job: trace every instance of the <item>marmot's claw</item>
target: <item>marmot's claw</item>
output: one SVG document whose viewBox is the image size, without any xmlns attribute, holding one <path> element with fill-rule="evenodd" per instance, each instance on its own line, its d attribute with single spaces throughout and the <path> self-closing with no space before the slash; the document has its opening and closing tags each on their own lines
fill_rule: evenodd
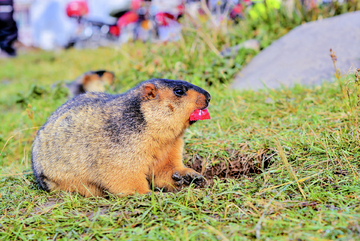
<svg viewBox="0 0 360 241">
<path fill-rule="evenodd" d="M 179 186 L 183 185 L 184 181 L 180 174 L 177 172 L 175 172 L 172 176 L 173 180 L 175 181 L 175 185 L 178 186 Z"/>
<path fill-rule="evenodd" d="M 205 180 L 203 176 L 199 175 L 195 175 L 193 179 L 193 182 L 197 187 L 201 187 L 205 184 Z"/>
<path fill-rule="evenodd" d="M 184 178 L 184 182 L 186 185 L 190 185 L 191 182 L 193 178 L 192 177 L 188 172 L 183 178 Z"/>
<path fill-rule="evenodd" d="M 198 174 L 194 173 L 187 173 L 186 175 L 182 176 L 177 172 L 175 172 L 172 176 L 173 180 L 175 181 L 175 185 L 178 186 L 187 185 L 187 186 L 191 184 L 192 183 L 194 183 L 196 187 L 202 187 L 205 182 L 205 181 L 204 177 Z"/>
<path fill-rule="evenodd" d="M 178 172 L 175 172 L 172 176 L 172 178 L 176 181 L 180 181 L 182 178 Z"/>
</svg>

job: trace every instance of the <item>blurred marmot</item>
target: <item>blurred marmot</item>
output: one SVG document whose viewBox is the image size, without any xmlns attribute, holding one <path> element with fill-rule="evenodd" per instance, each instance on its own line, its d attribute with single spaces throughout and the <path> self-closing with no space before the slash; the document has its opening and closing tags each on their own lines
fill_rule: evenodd
<svg viewBox="0 0 360 241">
<path fill-rule="evenodd" d="M 153 79 L 141 83 L 136 87 L 123 94 L 117 95 L 90 92 L 73 98 L 57 109 L 38 132 L 33 144 L 32 155 L 32 167 L 36 178 L 42 189 L 50 191 L 55 190 L 76 191 L 85 196 L 102 196 L 107 192 L 119 195 L 125 195 L 137 193 L 144 194 L 150 192 L 152 183 L 155 187 L 170 191 L 181 185 L 189 185 L 191 181 L 197 185 L 202 185 L 204 181 L 203 177 L 192 169 L 185 167 L 182 161 L 184 143 L 183 138 L 185 129 L 195 122 L 189 119 L 193 112 L 207 109 L 211 97 L 209 93 L 201 88 L 184 81 L 160 79 Z"/>
<path fill-rule="evenodd" d="M 86 92 L 103 92 L 106 90 L 106 86 L 111 86 L 113 82 L 115 77 L 114 73 L 109 71 L 103 70 L 99 70 L 97 71 L 90 71 L 86 72 L 77 78 L 73 81 L 65 84 L 65 87 L 68 88 L 70 97 L 73 97 L 82 94 Z"/>
</svg>

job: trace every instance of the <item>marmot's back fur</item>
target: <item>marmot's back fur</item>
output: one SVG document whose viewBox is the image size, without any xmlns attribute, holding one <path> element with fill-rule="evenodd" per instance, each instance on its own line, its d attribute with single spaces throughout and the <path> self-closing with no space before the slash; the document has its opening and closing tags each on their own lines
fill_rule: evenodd
<svg viewBox="0 0 360 241">
<path fill-rule="evenodd" d="M 53 190 L 76 191 L 85 196 L 103 196 L 105 191 L 120 195 L 126 195 L 136 193 L 148 193 L 152 183 L 155 187 L 173 190 L 178 186 L 189 183 L 193 180 L 198 186 L 204 181 L 200 174 L 191 169 L 184 166 L 182 161 L 183 149 L 183 133 L 193 122 L 188 119 L 194 110 L 207 108 L 210 98 L 210 94 L 204 90 L 187 82 L 161 79 L 154 79 L 142 83 L 136 87 L 123 94 L 113 95 L 102 93 L 87 93 L 76 97 L 70 100 L 56 110 L 39 131 L 34 141 L 32 153 L 32 167 L 36 178 L 42 188 L 49 191 Z"/>
</svg>

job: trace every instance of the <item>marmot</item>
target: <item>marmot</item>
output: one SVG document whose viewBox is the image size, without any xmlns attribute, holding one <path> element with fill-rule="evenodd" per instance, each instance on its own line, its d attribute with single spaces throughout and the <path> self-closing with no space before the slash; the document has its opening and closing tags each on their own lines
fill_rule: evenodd
<svg viewBox="0 0 360 241">
<path fill-rule="evenodd" d="M 191 168 L 186 168 L 182 161 L 184 143 L 183 138 L 185 129 L 195 122 L 190 119 L 190 115 L 199 110 L 207 110 L 211 97 L 209 93 L 203 89 L 187 82 L 178 80 L 154 79 L 144 82 L 125 93 L 117 95 L 91 92 L 77 96 L 65 103 L 52 114 L 38 132 L 33 144 L 32 155 L 32 167 L 35 176 L 42 189 L 49 191 L 56 190 L 62 190 L 72 192 L 78 192 L 84 196 L 103 196 L 107 192 L 118 195 L 127 195 L 136 193 L 143 194 L 150 192 L 152 185 L 158 188 L 171 191 L 182 185 L 188 185 L 192 182 L 201 186 L 204 182 L 204 178 Z"/>
<path fill-rule="evenodd" d="M 113 72 L 108 71 L 104 70 L 99 70 L 97 71 L 90 71 L 86 72 L 77 78 L 73 81 L 65 84 L 65 87 L 69 89 L 69 93 L 70 97 L 73 97 L 82 94 L 86 92 L 104 92 L 105 90 L 105 86 L 109 86 L 113 83 L 114 79 L 115 76 Z"/>
</svg>

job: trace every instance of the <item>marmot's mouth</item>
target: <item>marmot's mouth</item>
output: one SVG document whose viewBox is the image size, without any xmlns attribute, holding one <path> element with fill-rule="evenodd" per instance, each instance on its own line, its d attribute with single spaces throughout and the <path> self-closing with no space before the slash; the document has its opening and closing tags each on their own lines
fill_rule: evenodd
<svg viewBox="0 0 360 241">
<path fill-rule="evenodd" d="M 202 109 L 204 110 L 198 109 L 197 109 L 190 115 L 190 124 L 192 124 L 191 122 L 193 122 L 193 123 L 197 121 L 198 120 L 202 120 L 211 119 L 210 115 L 207 109 Z"/>
</svg>

